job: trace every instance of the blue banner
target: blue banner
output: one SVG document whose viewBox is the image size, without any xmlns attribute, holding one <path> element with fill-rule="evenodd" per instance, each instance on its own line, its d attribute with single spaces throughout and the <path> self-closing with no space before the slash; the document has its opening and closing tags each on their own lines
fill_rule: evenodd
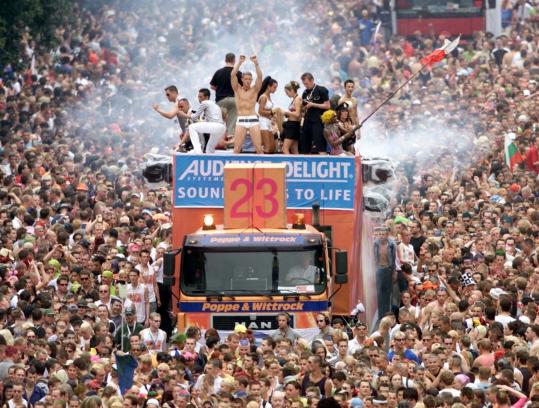
<svg viewBox="0 0 539 408">
<path fill-rule="evenodd" d="M 175 207 L 211 207 L 216 208 L 223 207 L 224 166 L 229 163 L 287 163 L 286 181 L 287 189 L 287 209 L 298 209 L 311 208 L 313 204 L 318 203 L 322 209 L 354 210 L 355 182 L 355 162 L 353 156 L 295 156 L 273 155 L 234 155 L 228 154 L 210 155 L 175 154 L 174 193 L 173 202 Z"/>
<path fill-rule="evenodd" d="M 217 302 L 213 301 L 197 302 L 189 302 L 183 301 L 178 303 L 179 310 L 182 312 L 202 312 L 223 313 L 242 312 L 246 313 L 263 312 L 272 312 L 276 313 L 281 312 L 313 312 L 326 311 L 328 308 L 328 300 L 318 301 L 275 301 L 265 300 L 263 301 L 225 301 Z"/>
<path fill-rule="evenodd" d="M 304 243 L 304 238 L 302 235 L 278 234 L 263 234 L 251 233 L 249 234 L 218 234 L 204 235 L 201 240 L 203 245 L 220 247 L 227 246 L 231 246 L 235 247 L 244 245 L 247 246 L 251 246 L 254 244 L 270 244 L 273 246 L 278 245 L 288 246 L 302 244 Z"/>
</svg>

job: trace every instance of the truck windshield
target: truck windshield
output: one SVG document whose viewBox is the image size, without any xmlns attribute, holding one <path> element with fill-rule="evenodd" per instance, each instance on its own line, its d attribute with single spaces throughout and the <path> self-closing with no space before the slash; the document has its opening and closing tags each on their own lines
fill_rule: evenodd
<svg viewBox="0 0 539 408">
<path fill-rule="evenodd" d="M 320 293 L 326 288 L 326 275 L 324 259 L 324 252 L 322 246 L 317 246 L 295 250 L 255 248 L 251 249 L 243 248 L 235 250 L 227 250 L 197 247 L 185 247 L 183 252 L 181 276 L 181 288 L 184 293 L 195 296 L 202 296 L 219 294 L 226 295 L 258 295 L 315 294 Z"/>
</svg>

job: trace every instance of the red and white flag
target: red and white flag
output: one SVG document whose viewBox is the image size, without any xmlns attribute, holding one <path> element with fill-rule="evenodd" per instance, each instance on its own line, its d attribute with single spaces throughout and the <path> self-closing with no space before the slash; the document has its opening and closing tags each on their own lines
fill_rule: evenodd
<svg viewBox="0 0 539 408">
<path fill-rule="evenodd" d="M 445 39 L 443 46 L 435 50 L 431 53 L 425 57 L 421 59 L 421 64 L 424 66 L 432 66 L 433 64 L 441 61 L 448 55 L 458 46 L 460 39 L 460 34 L 456 39 L 450 42 L 449 40 Z"/>
</svg>

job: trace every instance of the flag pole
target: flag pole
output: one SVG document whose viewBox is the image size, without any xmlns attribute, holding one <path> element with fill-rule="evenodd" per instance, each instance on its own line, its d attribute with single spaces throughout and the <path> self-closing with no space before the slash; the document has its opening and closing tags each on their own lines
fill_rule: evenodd
<svg viewBox="0 0 539 408">
<path fill-rule="evenodd" d="M 456 39 L 451 42 L 447 41 L 442 47 L 435 50 L 421 60 L 421 68 L 414 73 L 396 89 L 380 104 L 363 119 L 360 123 L 359 127 L 362 127 L 364 123 L 378 111 L 382 107 L 388 102 L 405 86 L 421 72 L 425 67 L 430 66 L 434 63 L 442 60 L 454 49 L 458 46 L 460 40 L 461 34 Z"/>
<path fill-rule="evenodd" d="M 371 117 L 381 108 L 386 104 L 405 86 L 421 72 L 428 64 L 423 64 L 421 68 L 414 73 L 404 82 L 398 87 L 381 103 L 363 119 L 360 123 L 360 127 L 362 127 L 365 122 Z"/>
<path fill-rule="evenodd" d="M 121 350 L 123 353 L 124 349 L 124 327 L 125 323 L 124 318 L 124 307 L 122 307 L 121 320 Z"/>
</svg>

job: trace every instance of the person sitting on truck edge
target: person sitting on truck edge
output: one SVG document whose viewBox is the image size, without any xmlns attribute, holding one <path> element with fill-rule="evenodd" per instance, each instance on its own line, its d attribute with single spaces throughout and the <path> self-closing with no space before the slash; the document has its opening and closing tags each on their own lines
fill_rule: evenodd
<svg viewBox="0 0 539 408">
<path fill-rule="evenodd" d="M 281 338 L 286 338 L 291 340 L 293 344 L 298 339 L 302 337 L 297 333 L 289 326 L 291 318 L 287 313 L 279 313 L 277 316 L 278 328 L 271 334 L 271 338 L 274 340 Z"/>
<path fill-rule="evenodd" d="M 320 269 L 316 266 L 311 264 L 311 257 L 309 252 L 304 252 L 306 253 L 302 253 L 301 264 L 291 267 L 286 276 L 286 282 L 290 284 L 315 284 L 319 283 L 320 279 Z"/>
</svg>

